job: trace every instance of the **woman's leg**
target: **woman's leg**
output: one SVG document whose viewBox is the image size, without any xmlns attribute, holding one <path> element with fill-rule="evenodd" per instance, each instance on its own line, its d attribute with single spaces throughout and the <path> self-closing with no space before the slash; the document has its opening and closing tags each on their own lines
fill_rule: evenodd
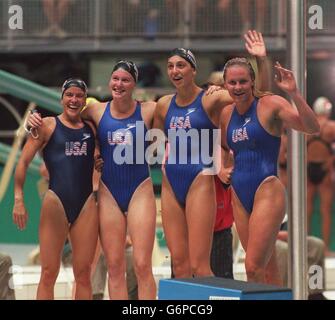
<svg viewBox="0 0 335 320">
<path fill-rule="evenodd" d="M 49 24 L 49 26 L 53 26 L 57 21 L 57 13 L 55 9 L 55 0 L 43 0 L 43 10 L 48 20 Z"/>
<path fill-rule="evenodd" d="M 193 276 L 209 276 L 213 275 L 210 265 L 210 257 L 214 227 L 216 208 L 215 186 L 213 176 L 207 175 L 199 174 L 195 179 L 189 189 L 186 201 L 186 216 L 188 232 L 189 252 L 191 268 Z"/>
<path fill-rule="evenodd" d="M 55 193 L 49 190 L 45 195 L 42 205 L 39 229 L 40 252 L 41 266 L 41 276 L 37 292 L 37 299 L 40 300 L 54 299 L 54 286 L 58 275 L 61 262 L 61 255 L 68 232 L 68 223 L 62 203 Z"/>
<path fill-rule="evenodd" d="M 108 286 L 110 299 L 128 299 L 126 280 L 125 275 L 126 271 L 125 260 L 125 245 L 127 224 L 126 221 L 126 217 L 121 211 L 117 203 L 110 192 L 104 184 L 100 181 L 99 190 L 98 207 L 99 215 L 100 235 L 100 239 L 105 256 L 108 267 Z"/>
<path fill-rule="evenodd" d="M 92 264 L 91 276 L 92 290 L 93 300 L 103 300 L 107 277 L 107 267 L 105 262 L 105 258 L 103 253 L 101 243 L 99 238 L 98 236 L 97 246 L 95 251 L 95 255 Z"/>
<path fill-rule="evenodd" d="M 184 278 L 191 277 L 192 275 L 189 257 L 188 235 L 185 212 L 176 199 L 175 195 L 168 180 L 163 173 L 162 184 L 161 202 L 162 208 L 162 222 L 167 245 L 170 252 L 174 276 L 177 278 Z"/>
<path fill-rule="evenodd" d="M 152 255 L 155 237 L 156 215 L 156 204 L 151 179 L 147 179 L 137 188 L 132 197 L 128 210 L 127 220 L 129 233 L 133 246 L 134 267 L 138 284 L 138 299 L 156 299 L 156 286 L 152 270 Z"/>
<path fill-rule="evenodd" d="M 59 0 L 57 6 L 57 23 L 60 27 L 60 25 L 63 19 L 66 15 L 68 13 L 70 1 L 68 0 Z"/>
<path fill-rule="evenodd" d="M 91 269 L 97 245 L 98 233 L 98 217 L 97 206 L 93 195 L 91 195 L 86 202 L 80 214 L 77 219 L 71 227 L 70 232 L 70 236 L 73 254 L 73 269 L 76 285 L 75 299 L 86 299 L 84 300 L 92 299 L 92 289 L 90 277 L 91 277 Z"/>
<path fill-rule="evenodd" d="M 278 178 L 272 177 L 261 184 L 256 192 L 254 202 L 253 210 L 249 220 L 248 233 L 248 241 L 246 253 L 246 269 L 248 281 L 259 282 L 266 282 L 265 273 L 267 267 L 271 270 L 271 274 L 267 274 L 269 283 L 280 285 L 281 283 L 278 269 L 276 265 L 275 244 L 279 230 L 285 214 L 285 191 L 284 187 Z"/>
<path fill-rule="evenodd" d="M 277 260 L 277 253 L 276 244 L 273 249 L 273 252 L 267 265 L 265 271 L 265 281 L 266 283 L 275 285 L 279 286 L 283 286 L 284 280 L 280 272 L 279 266 Z"/>
</svg>

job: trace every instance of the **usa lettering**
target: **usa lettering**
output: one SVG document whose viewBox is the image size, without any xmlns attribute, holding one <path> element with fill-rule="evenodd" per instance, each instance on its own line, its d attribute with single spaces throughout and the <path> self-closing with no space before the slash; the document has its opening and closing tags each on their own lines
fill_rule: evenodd
<svg viewBox="0 0 335 320">
<path fill-rule="evenodd" d="M 247 133 L 247 129 L 248 128 L 245 127 L 241 128 L 233 130 L 232 135 L 232 141 L 235 143 L 242 141 L 249 140 L 249 138 Z"/>
<path fill-rule="evenodd" d="M 170 129 L 188 129 L 192 128 L 191 126 L 190 117 L 188 116 L 184 117 L 172 117 L 170 123 Z"/>
<path fill-rule="evenodd" d="M 68 156 L 83 156 L 83 155 L 87 156 L 87 142 L 82 142 L 84 143 L 78 142 L 66 142 L 65 145 L 65 155 Z"/>
<path fill-rule="evenodd" d="M 109 145 L 131 145 L 132 143 L 132 134 L 130 131 L 126 131 L 126 132 L 118 130 L 113 132 L 108 131 L 107 136 L 107 140 Z"/>
</svg>

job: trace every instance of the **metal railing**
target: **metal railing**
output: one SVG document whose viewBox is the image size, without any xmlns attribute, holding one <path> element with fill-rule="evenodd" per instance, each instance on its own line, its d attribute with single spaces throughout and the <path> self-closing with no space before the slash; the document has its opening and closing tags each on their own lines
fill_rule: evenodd
<svg viewBox="0 0 335 320">
<path fill-rule="evenodd" d="M 37 39 L 51 38 L 70 39 L 76 38 L 97 39 L 115 38 L 114 39 L 138 37 L 146 39 L 176 38 L 185 40 L 189 38 L 238 37 L 248 28 L 260 30 L 267 36 L 281 36 L 286 34 L 286 0 L 68 0 L 67 5 L 61 9 L 50 8 L 46 5 L 49 1 L 39 0 L 0 0 L 0 40 L 12 38 L 12 45 L 15 45 L 15 40 L 23 39 L 33 41 Z M 323 34 L 335 34 L 335 21 L 331 18 L 335 8 L 335 1 L 325 0 L 308 0 L 308 7 L 315 3 L 323 9 L 325 29 L 321 30 Z M 8 21 L 11 15 L 8 10 L 14 3 L 21 6 L 23 11 L 23 30 L 11 30 L 8 25 Z M 310 34 L 316 31 L 310 30 Z"/>
</svg>

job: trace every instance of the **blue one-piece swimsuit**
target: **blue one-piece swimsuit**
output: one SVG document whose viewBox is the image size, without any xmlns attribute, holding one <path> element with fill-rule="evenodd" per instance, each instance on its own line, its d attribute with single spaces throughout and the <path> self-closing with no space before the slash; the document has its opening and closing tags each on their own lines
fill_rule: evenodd
<svg viewBox="0 0 335 320">
<path fill-rule="evenodd" d="M 234 170 L 232 176 L 232 185 L 235 192 L 248 214 L 251 214 L 253 208 L 255 193 L 262 182 L 269 176 L 277 176 L 277 163 L 281 139 L 268 133 L 262 126 L 259 121 L 257 115 L 257 109 L 258 99 L 255 99 L 247 112 L 242 115 L 238 113 L 236 108 L 234 108 L 227 130 L 227 144 L 234 153 Z"/>
<path fill-rule="evenodd" d="M 134 113 L 130 116 L 123 119 L 119 119 L 112 117 L 110 110 L 110 102 L 108 102 L 105 110 L 99 124 L 97 132 L 100 144 L 101 155 L 104 162 L 101 179 L 113 196 L 122 212 L 126 213 L 132 197 L 138 186 L 149 177 L 149 167 L 144 155 L 148 144 L 143 140 L 147 131 L 141 113 L 141 106 L 138 102 Z M 137 133 L 141 138 L 137 142 Z"/>
<path fill-rule="evenodd" d="M 92 178 L 94 166 L 94 160 L 95 138 L 94 134 L 90 126 L 86 124 L 80 129 L 75 129 L 65 126 L 56 116 L 56 127 L 43 151 L 43 157 L 50 176 L 49 187 L 59 198 L 64 208 L 67 219 L 70 224 L 73 224 L 79 215 L 86 201 L 92 192 Z"/>
<path fill-rule="evenodd" d="M 165 171 L 169 182 L 180 205 L 185 207 L 187 194 L 192 183 L 197 176 L 205 167 L 212 167 L 213 141 L 215 127 L 204 110 L 202 104 L 202 97 L 205 91 L 201 91 L 195 100 L 190 105 L 181 107 L 176 104 L 176 95 L 173 96 L 165 119 L 164 129 L 165 133 L 168 138 L 170 147 L 165 167 Z M 170 140 L 171 136 L 178 133 L 179 130 L 183 130 L 187 134 L 191 128 L 198 138 L 196 142 L 188 138 L 186 143 L 182 144 L 180 139 L 175 139 L 175 143 Z M 202 153 L 207 156 L 202 157 Z M 205 137 L 202 141 L 201 137 Z"/>
</svg>

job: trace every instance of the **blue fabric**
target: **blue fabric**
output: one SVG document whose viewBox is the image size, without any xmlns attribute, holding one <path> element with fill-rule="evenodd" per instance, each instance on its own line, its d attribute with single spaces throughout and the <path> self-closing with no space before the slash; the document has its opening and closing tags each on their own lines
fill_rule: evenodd
<svg viewBox="0 0 335 320">
<path fill-rule="evenodd" d="M 141 115 L 141 106 L 138 102 L 134 113 L 129 117 L 122 119 L 113 118 L 110 111 L 110 102 L 108 102 L 105 110 L 98 127 L 98 133 L 101 155 L 104 161 L 103 169 L 101 179 L 112 194 L 122 212 L 127 212 L 129 204 L 134 193 L 137 188 L 143 181 L 149 177 L 149 169 L 148 164 L 145 158 L 145 151 L 149 143 L 143 140 L 147 131 Z M 115 158 L 117 154 L 122 158 L 129 154 L 128 163 L 121 163 Z M 137 134 L 141 135 L 137 142 Z"/>
<path fill-rule="evenodd" d="M 43 157 L 50 176 L 49 187 L 59 198 L 62 203 L 69 223 L 74 223 L 78 216 L 87 199 L 92 192 L 92 179 L 94 164 L 95 137 L 93 132 L 89 125 L 85 124 L 83 128 L 79 129 L 74 129 L 67 127 L 56 116 L 56 127 L 43 151 Z"/>
<path fill-rule="evenodd" d="M 206 150 L 206 154 L 212 157 L 213 151 L 213 139 L 215 127 L 204 110 L 202 104 L 202 97 L 205 91 L 201 91 L 195 100 L 191 104 L 182 107 L 177 105 L 176 100 L 176 95 L 173 96 L 165 119 L 164 129 L 168 139 L 170 134 L 176 134 L 180 129 L 184 129 L 186 133 L 191 129 L 195 129 L 199 138 L 196 144 L 191 144 L 191 140 L 187 138 L 187 142 L 182 146 L 178 137 L 174 144 L 169 139 L 170 148 L 165 168 L 166 175 L 178 201 L 181 206 L 185 206 L 188 191 L 192 183 L 198 174 L 206 167 L 212 167 L 212 161 L 207 163 L 201 156 L 201 151 Z M 202 129 L 207 129 L 209 139 L 202 142 L 201 137 Z M 180 152 L 180 146 L 184 147 L 182 152 Z"/>
<path fill-rule="evenodd" d="M 234 170 L 232 176 L 232 185 L 236 194 L 247 212 L 250 214 L 253 208 L 255 194 L 260 184 L 269 176 L 277 176 L 277 163 L 281 139 L 266 132 L 259 122 L 257 115 L 257 109 L 258 99 L 255 99 L 247 112 L 243 114 L 239 114 L 236 108 L 234 108 L 227 130 L 227 142 L 229 146 L 234 153 Z"/>
</svg>

